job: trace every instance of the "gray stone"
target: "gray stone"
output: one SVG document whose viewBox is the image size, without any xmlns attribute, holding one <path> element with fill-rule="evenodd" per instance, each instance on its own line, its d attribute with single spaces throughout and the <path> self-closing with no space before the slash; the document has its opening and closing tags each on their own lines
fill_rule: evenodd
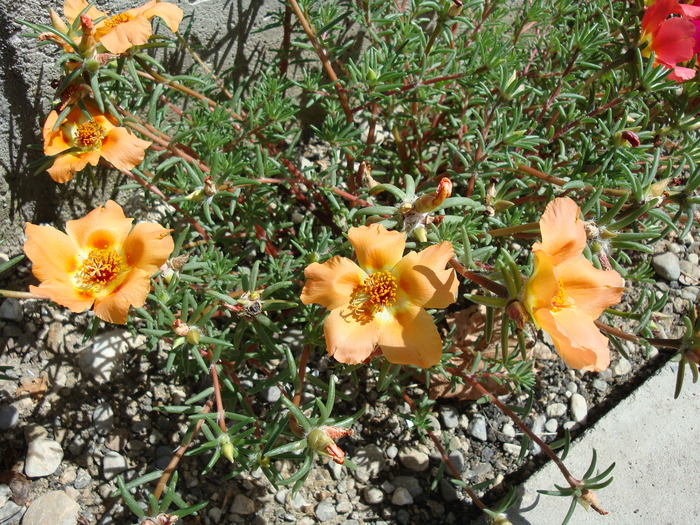
<svg viewBox="0 0 700 525">
<path fill-rule="evenodd" d="M 572 420 L 578 423 L 582 423 L 586 420 L 587 414 L 587 404 L 586 399 L 582 395 L 578 394 L 573 394 L 570 401 L 570 407 Z"/>
<path fill-rule="evenodd" d="M 17 423 L 19 419 L 19 412 L 17 408 L 11 404 L 0 409 L 0 430 L 4 431 L 13 428 Z"/>
<path fill-rule="evenodd" d="M 664 253 L 657 254 L 652 257 L 652 266 L 658 275 L 667 280 L 674 281 L 680 277 L 681 272 L 679 259 L 677 255 L 669 251 Z"/>
<path fill-rule="evenodd" d="M 242 515 L 249 515 L 255 513 L 255 505 L 254 501 L 243 494 L 238 493 L 234 498 L 233 502 L 231 506 L 231 512 L 235 514 Z"/>
<path fill-rule="evenodd" d="M 469 425 L 469 434 L 476 439 L 483 441 L 487 441 L 488 438 L 486 422 L 484 417 L 480 415 L 476 415 L 472 420 Z"/>
<path fill-rule="evenodd" d="M 376 445 L 370 444 L 358 450 L 353 458 L 354 462 L 357 467 L 353 472 L 353 476 L 359 481 L 365 483 L 375 476 L 385 468 L 386 462 L 382 449 Z"/>
<path fill-rule="evenodd" d="M 451 406 L 443 406 L 440 412 L 440 415 L 445 428 L 449 429 L 453 429 L 459 427 L 459 414 L 455 408 Z"/>
<path fill-rule="evenodd" d="M 520 454 L 521 446 L 520 444 L 507 443 L 503 443 L 503 448 L 505 452 L 514 456 L 518 456 Z"/>
<path fill-rule="evenodd" d="M 459 450 L 453 450 L 447 455 L 450 461 L 457 471 L 457 472 L 461 473 L 464 469 L 466 465 L 464 454 Z"/>
<path fill-rule="evenodd" d="M 620 376 L 628 374 L 632 371 L 632 365 L 628 360 L 624 358 L 620 358 L 620 360 L 612 367 L 612 371 L 614 376 Z"/>
<path fill-rule="evenodd" d="M 439 432 L 441 428 L 438 419 L 432 414 L 430 414 L 426 416 L 426 421 L 428 429 L 429 429 L 435 432 Z"/>
<path fill-rule="evenodd" d="M 409 505 L 413 503 L 413 499 L 411 495 L 408 490 L 403 487 L 398 487 L 394 492 L 392 496 L 391 503 L 400 506 Z"/>
<path fill-rule="evenodd" d="M 346 501 L 343 501 L 338 503 L 336 507 L 336 511 L 340 514 L 347 514 L 353 511 L 353 506 L 350 502 Z"/>
<path fill-rule="evenodd" d="M 64 453 L 62 448 L 58 442 L 50 439 L 35 439 L 29 443 L 25 465 L 25 474 L 30 478 L 47 476 L 54 473 L 59 466 L 63 458 Z"/>
<path fill-rule="evenodd" d="M 123 472 L 130 469 L 127 460 L 127 459 L 117 452 L 111 450 L 107 450 L 102 459 L 103 474 L 104 480 L 110 481 Z"/>
<path fill-rule="evenodd" d="M 567 408 L 565 404 L 561 403 L 554 403 L 547 406 L 546 413 L 549 418 L 555 418 L 563 416 L 566 414 Z"/>
<path fill-rule="evenodd" d="M 558 423 L 556 419 L 549 419 L 545 424 L 545 430 L 549 433 L 556 433 L 556 432 L 558 428 Z"/>
<path fill-rule="evenodd" d="M 5 525 L 14 525 L 19 524 L 22 517 L 26 511 L 26 507 L 17 505 L 13 501 L 9 500 L 0 510 L 0 524 Z"/>
<path fill-rule="evenodd" d="M 331 521 L 337 517 L 337 512 L 333 503 L 330 498 L 323 501 L 318 504 L 315 510 L 315 514 L 318 520 L 321 522 Z"/>
<path fill-rule="evenodd" d="M 597 378 L 592 381 L 592 386 L 597 390 L 601 392 L 604 392 L 608 389 L 609 385 L 605 381 L 598 378 Z"/>
<path fill-rule="evenodd" d="M 99 435 L 106 435 L 114 428 L 114 413 L 109 403 L 105 402 L 101 402 L 94 410 L 92 416 L 93 424 L 96 430 Z"/>
<path fill-rule="evenodd" d="M 53 491 L 42 495 L 33 501 L 27 510 L 22 521 L 22 525 L 76 525 L 80 511 L 80 505 L 74 501 L 63 491 Z"/>
<path fill-rule="evenodd" d="M 382 483 L 381 488 L 384 492 L 388 494 L 392 493 L 395 489 L 395 487 L 392 483 L 387 480 L 386 480 Z"/>
<path fill-rule="evenodd" d="M 515 437 L 516 434 L 515 429 L 513 425 L 509 423 L 505 423 L 502 428 L 502 432 L 506 437 L 511 438 Z"/>
<path fill-rule="evenodd" d="M 12 494 L 12 492 L 9 486 L 5 484 L 0 484 L 0 508 L 2 508 L 9 499 Z"/>
<path fill-rule="evenodd" d="M 382 503 L 384 499 L 384 495 L 383 491 L 375 487 L 368 487 L 363 490 L 364 499 L 367 504 L 374 505 Z"/>
<path fill-rule="evenodd" d="M 398 448 L 396 446 L 390 445 L 386 450 L 386 455 L 389 459 L 393 459 L 397 456 L 398 452 Z"/>
<path fill-rule="evenodd" d="M 566 388 L 567 391 L 573 394 L 573 393 L 577 393 L 578 389 L 578 385 L 575 382 L 571 381 L 567 383 Z"/>
<path fill-rule="evenodd" d="M 689 261 L 682 260 L 679 264 L 680 269 L 682 273 L 689 278 L 692 282 L 697 283 L 700 279 L 700 266 Z"/>
<path fill-rule="evenodd" d="M 277 402 L 280 398 L 281 394 L 280 389 L 276 386 L 272 386 L 261 391 L 261 395 L 264 400 L 269 403 L 273 403 Z"/>
<path fill-rule="evenodd" d="M 73 484 L 74 488 L 79 490 L 84 488 L 88 486 L 92 479 L 88 471 L 81 468 L 77 472 L 76 479 Z"/>
<path fill-rule="evenodd" d="M 274 498 L 277 503 L 281 505 L 282 505 L 286 502 L 286 498 L 289 491 L 288 489 L 281 489 L 275 494 Z"/>
<path fill-rule="evenodd" d="M 309 505 L 298 491 L 294 496 L 291 503 L 292 507 L 296 510 L 301 510 L 301 508 L 307 506 L 305 505 Z"/>
<path fill-rule="evenodd" d="M 408 476 L 398 476 L 392 479 L 392 483 L 395 487 L 399 487 L 404 488 L 409 491 L 412 497 L 416 497 L 422 493 L 423 491 L 418 480 L 414 477 Z"/>
<path fill-rule="evenodd" d="M 399 452 L 398 456 L 401 463 L 404 467 L 417 472 L 421 472 L 427 469 L 429 465 L 429 459 L 428 455 L 414 447 L 404 447 Z"/>
<path fill-rule="evenodd" d="M 335 462 L 331 460 L 332 461 L 328 461 L 327 465 L 333 479 L 337 481 L 343 478 L 345 470 L 344 466 Z"/>
<path fill-rule="evenodd" d="M 17 323 L 20 323 L 23 319 L 23 312 L 21 303 L 17 299 L 13 298 L 6 298 L 0 305 L 0 319 Z"/>
</svg>

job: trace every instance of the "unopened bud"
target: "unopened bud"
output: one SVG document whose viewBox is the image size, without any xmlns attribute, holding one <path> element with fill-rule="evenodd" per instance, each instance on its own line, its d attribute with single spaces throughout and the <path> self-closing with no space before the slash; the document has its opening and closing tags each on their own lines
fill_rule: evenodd
<svg viewBox="0 0 700 525">
<path fill-rule="evenodd" d="M 511 523 L 508 518 L 505 514 L 498 514 L 498 515 L 489 519 L 489 525 L 512 525 L 512 521 Z"/>
<path fill-rule="evenodd" d="M 99 70 L 100 66 L 100 62 L 93 58 L 91 58 L 84 61 L 85 69 L 86 69 L 91 72 L 95 72 Z"/>
<path fill-rule="evenodd" d="M 334 439 L 353 434 L 352 429 L 332 426 L 324 426 L 311 429 L 307 436 L 307 444 L 309 448 L 321 454 L 328 456 L 338 464 L 343 464 L 345 454 L 343 450 L 335 443 Z"/>
<path fill-rule="evenodd" d="M 621 138 L 628 142 L 631 147 L 639 147 L 641 143 L 639 138 L 637 134 L 629 130 L 621 131 Z"/>
<path fill-rule="evenodd" d="M 448 16 L 451 17 L 455 17 L 460 15 L 463 9 L 463 5 L 461 1 L 461 0 L 458 2 L 456 2 L 451 5 L 448 11 Z"/>
<path fill-rule="evenodd" d="M 605 515 L 609 513 L 600 508 L 596 495 L 592 491 L 588 489 L 584 489 L 581 495 L 578 499 L 578 502 L 587 509 L 591 508 L 601 515 Z"/>
<path fill-rule="evenodd" d="M 206 197 L 205 193 L 202 187 L 192 192 L 184 198 L 187 200 L 189 200 L 193 202 L 199 202 L 203 201 Z"/>
<path fill-rule="evenodd" d="M 423 195 L 416 200 L 413 204 L 415 210 L 420 213 L 427 213 L 433 211 L 441 205 L 452 193 L 452 182 L 447 178 L 442 178 L 436 191 Z"/>
<path fill-rule="evenodd" d="M 203 192 L 205 196 L 210 197 L 216 194 L 218 190 L 211 176 L 205 176 L 204 183 Z"/>
<path fill-rule="evenodd" d="M 422 242 L 427 242 L 427 232 L 426 228 L 422 225 L 419 225 L 413 229 L 413 234 L 418 241 Z"/>
<path fill-rule="evenodd" d="M 188 343 L 195 345 L 199 344 L 201 335 L 201 333 L 199 329 L 195 327 L 191 327 L 188 332 L 186 336 Z"/>
<path fill-rule="evenodd" d="M 307 253 L 306 258 L 307 264 L 311 264 L 312 263 L 317 262 L 321 259 L 320 258 L 319 254 L 315 252 L 311 252 Z"/>
<path fill-rule="evenodd" d="M 514 203 L 510 201 L 504 200 L 496 200 L 493 204 L 493 209 L 494 207 L 495 211 L 500 212 L 504 211 L 513 206 L 514 206 Z"/>
<path fill-rule="evenodd" d="M 666 178 L 655 183 L 650 185 L 647 193 L 650 197 L 654 198 L 662 196 L 666 190 L 672 178 Z"/>
<path fill-rule="evenodd" d="M 218 439 L 220 440 L 221 452 L 231 463 L 235 463 L 236 452 L 235 447 L 231 441 L 228 434 L 224 434 Z"/>
<path fill-rule="evenodd" d="M 530 316 L 524 304 L 516 299 L 512 299 L 507 305 L 505 309 L 506 314 L 514 323 L 518 331 L 522 331 L 529 320 Z"/>
<path fill-rule="evenodd" d="M 62 33 L 67 34 L 68 32 L 68 27 L 58 13 L 52 8 L 50 8 L 49 11 L 51 23 L 54 29 Z"/>
<path fill-rule="evenodd" d="M 375 71 L 371 68 L 367 67 L 367 74 L 366 74 L 368 82 L 373 82 L 377 80 L 378 76 Z"/>
</svg>

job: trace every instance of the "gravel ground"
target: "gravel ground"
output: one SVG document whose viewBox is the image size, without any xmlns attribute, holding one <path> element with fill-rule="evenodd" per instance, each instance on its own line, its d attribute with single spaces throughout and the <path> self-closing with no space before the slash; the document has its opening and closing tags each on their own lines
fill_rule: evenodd
<svg viewBox="0 0 700 525">
<path fill-rule="evenodd" d="M 133 517 L 112 494 L 118 473 L 129 479 L 167 465 L 186 427 L 185 420 L 154 411 L 153 407 L 180 403 L 188 397 L 189 387 L 162 373 L 160 353 L 143 353 L 143 339 L 119 328 L 107 327 L 85 345 L 82 340 L 88 316 L 71 314 L 59 306 L 34 301 L 6 299 L 0 306 L 0 365 L 12 365 L 15 379 L 0 382 L 0 524 L 131 524 Z M 294 498 L 284 486 L 276 490 L 260 472 L 246 473 L 222 484 L 224 461 L 206 476 L 199 475 L 209 457 L 204 455 L 185 458 L 179 465 L 181 494 L 189 502 L 208 500 L 210 504 L 199 515 L 184 519 L 186 524 L 269 524 L 466 523 L 478 515 L 463 491 L 444 479 L 434 482 L 441 459 L 430 440 L 421 438 L 400 415 L 410 409 L 402 400 L 382 397 L 360 373 L 360 385 L 345 381 L 338 387 L 354 401 L 338 404 L 338 413 L 351 413 L 364 405 L 366 414 L 354 425 L 355 434 L 338 442 L 359 468 L 353 472 L 333 463 L 318 462 L 302 490 Z M 648 360 L 639 347 L 625 343 L 629 360 L 614 352 L 610 369 L 597 374 L 568 371 L 545 342 L 534 343 L 533 351 L 538 360 L 534 407 L 526 423 L 549 442 L 562 436 L 564 428 L 571 428 L 574 435 L 593 423 L 667 359 L 653 350 Z M 544 460 L 534 447 L 518 465 L 520 432 L 494 406 L 455 399 L 440 399 L 433 407 L 431 425 L 449 440 L 452 460 L 468 483 L 495 480 L 484 499 L 495 502 L 504 488 L 525 479 Z M 670 323 L 698 297 L 700 243 L 689 238 L 657 245 L 655 293 L 670 292 L 665 319 L 657 319 L 661 338 L 679 335 L 679 327 Z M 0 285 L 23 290 L 31 280 L 27 266 L 21 266 Z M 329 358 L 321 357 L 313 366 L 328 375 L 331 369 Z M 508 404 L 524 404 L 525 395 L 501 397 Z M 269 403 L 276 394 L 267 390 L 255 402 Z M 278 469 L 289 474 L 290 465 L 278 462 Z M 407 392 L 415 399 L 420 393 L 420 385 Z M 627 309 L 633 298 L 624 298 Z"/>
</svg>

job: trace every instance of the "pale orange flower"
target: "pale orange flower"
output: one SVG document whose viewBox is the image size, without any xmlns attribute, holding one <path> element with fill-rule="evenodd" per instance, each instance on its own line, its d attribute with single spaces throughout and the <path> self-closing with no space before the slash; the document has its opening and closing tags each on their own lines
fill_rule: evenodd
<svg viewBox="0 0 700 525">
<path fill-rule="evenodd" d="M 523 303 L 537 325 L 551 336 L 557 352 L 570 368 L 597 371 L 607 368 L 610 362 L 608 339 L 597 329 L 594 322 L 606 308 L 619 302 L 623 293 L 623 278 L 614 270 L 605 271 L 597 269 L 582 254 L 586 244 L 586 235 L 583 221 L 579 218 L 580 210 L 576 203 L 568 198 L 558 198 L 549 203 L 540 221 L 542 242 L 533 245 L 534 263 L 534 272 L 525 284 Z"/>
<path fill-rule="evenodd" d="M 103 320 L 114 323 L 126 323 L 129 306 L 142 307 L 150 289 L 150 277 L 167 259 L 175 246 L 169 231 L 156 223 L 140 223 L 132 227 L 133 219 L 125 217 L 122 208 L 115 202 L 110 200 L 102 207 L 97 208 L 81 219 L 68 221 L 64 233 L 52 227 L 26 223 L 27 240 L 24 245 L 24 252 L 33 264 L 33 273 L 41 282 L 38 287 L 30 286 L 30 292 L 50 299 L 74 312 L 82 312 L 94 306 L 95 314 Z"/>
<path fill-rule="evenodd" d="M 152 143 L 138 138 L 125 128 L 116 125 L 116 120 L 109 115 L 103 114 L 95 107 L 88 103 L 84 106 L 89 114 L 84 113 L 78 104 L 74 105 L 61 124 L 54 130 L 59 114 L 55 111 L 50 112 L 43 127 L 44 153 L 48 156 L 56 156 L 48 172 L 54 181 L 61 183 L 69 181 L 88 164 L 96 166 L 101 157 L 118 169 L 129 170 L 141 162 L 145 154 L 145 150 Z"/>
<path fill-rule="evenodd" d="M 418 253 L 411 252 L 402 258 L 405 247 L 405 235 L 395 231 L 387 231 L 383 226 L 376 224 L 349 229 L 348 237 L 355 250 L 359 265 L 344 257 L 336 256 L 322 264 L 313 263 L 304 270 L 307 280 L 301 295 L 303 304 L 317 303 L 331 310 L 324 326 L 327 349 L 338 361 L 349 364 L 357 364 L 370 357 L 378 345 L 388 361 L 398 364 L 408 364 L 427 368 L 439 362 L 442 351 L 442 341 L 437 329 L 425 308 L 444 308 L 454 302 L 458 284 L 454 271 L 444 267 L 454 254 L 450 242 L 441 242 Z"/>
<path fill-rule="evenodd" d="M 95 24 L 95 40 L 103 45 L 105 49 L 111 53 L 118 54 L 123 53 L 133 46 L 146 44 L 152 34 L 151 19 L 156 16 L 162 19 L 172 32 L 176 32 L 183 17 L 183 11 L 176 5 L 158 0 L 151 0 L 144 5 L 110 17 L 107 13 L 103 12 L 92 6 L 84 14 L 95 20 L 107 17 Z M 64 14 L 70 25 L 88 5 L 87 0 L 64 0 Z"/>
</svg>

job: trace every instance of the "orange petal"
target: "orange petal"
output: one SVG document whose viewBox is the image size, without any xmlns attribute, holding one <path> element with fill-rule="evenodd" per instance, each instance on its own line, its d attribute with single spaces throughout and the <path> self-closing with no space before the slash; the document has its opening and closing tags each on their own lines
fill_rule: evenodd
<svg viewBox="0 0 700 525">
<path fill-rule="evenodd" d="M 412 306 L 404 310 L 395 312 L 394 316 L 376 317 L 376 322 L 379 326 L 379 345 L 385 358 L 390 362 L 396 364 L 406 364 L 426 368 L 433 366 L 439 362 L 442 354 L 442 340 L 432 318 L 423 308 Z"/>
<path fill-rule="evenodd" d="M 567 260 L 556 268 L 557 277 L 562 281 L 565 294 L 573 299 L 577 308 L 593 319 L 597 319 L 605 309 L 620 302 L 624 291 L 624 282 L 619 273 L 613 270 L 605 271 L 596 269 L 588 259 L 582 258 Z"/>
<path fill-rule="evenodd" d="M 397 277 L 399 294 L 398 302 L 403 303 L 407 301 L 414 305 L 429 308 L 444 308 L 455 302 L 459 282 L 453 269 L 445 269 L 446 264 L 454 255 L 451 243 L 447 242 L 442 242 L 425 249 L 418 253 L 410 252 L 393 268 L 392 273 Z"/>
<path fill-rule="evenodd" d="M 583 222 L 579 219 L 580 209 L 574 201 L 568 198 L 556 198 L 548 204 L 539 222 L 543 242 L 533 245 L 533 251 L 543 250 L 554 258 L 553 263 L 555 266 L 567 258 L 581 255 L 586 243 L 586 235 Z"/>
<path fill-rule="evenodd" d="M 42 133 L 44 142 L 44 151 L 45 155 L 54 155 L 62 152 L 71 147 L 65 136 L 61 127 L 55 130 L 53 128 L 58 118 L 58 113 L 55 111 L 51 111 L 47 117 L 47 118 L 42 129 Z M 72 110 L 66 118 L 70 117 L 73 112 Z"/>
<path fill-rule="evenodd" d="M 182 9 L 173 4 L 166 2 L 158 2 L 151 7 L 143 11 L 143 16 L 149 20 L 156 16 L 160 17 L 166 24 L 172 32 L 177 31 L 180 23 L 181 23 L 184 14 Z"/>
<path fill-rule="evenodd" d="M 389 231 L 381 225 L 375 224 L 368 226 L 354 227 L 349 230 L 348 237 L 355 250 L 360 267 L 370 273 L 379 270 L 390 270 L 401 260 L 405 247 L 405 237 L 403 233 L 395 231 Z"/>
<path fill-rule="evenodd" d="M 583 313 L 575 308 L 565 308 L 554 314 L 546 309 L 541 309 L 535 312 L 535 317 L 542 329 L 549 333 L 560 356 L 570 368 L 592 371 L 599 371 L 607 368 L 610 361 L 608 339 L 597 329 L 591 317 Z"/>
<path fill-rule="evenodd" d="M 51 167 L 47 171 L 51 177 L 55 182 L 62 183 L 72 180 L 75 174 L 85 168 L 89 161 L 93 160 L 94 155 L 77 155 L 67 154 L 56 157 Z M 99 153 L 96 158 L 99 160 Z M 91 164 L 96 164 L 96 162 Z"/>
<path fill-rule="evenodd" d="M 35 225 L 27 222 L 25 229 L 27 240 L 24 245 L 24 252 L 31 261 L 33 274 L 41 281 L 67 281 L 70 274 L 76 270 L 78 263 L 77 259 L 78 253 L 76 246 L 68 235 L 52 227 Z"/>
<path fill-rule="evenodd" d="M 109 248 L 115 246 L 121 246 L 125 241 L 130 231 L 133 219 L 125 217 L 122 208 L 115 202 L 110 200 L 102 207 L 98 207 L 80 219 L 68 221 L 66 225 L 66 232 L 73 240 L 80 249 L 84 250 Z"/>
<path fill-rule="evenodd" d="M 63 10 L 64 16 L 71 25 L 73 22 L 88 5 L 87 0 L 65 0 Z M 92 5 L 85 14 L 94 20 L 98 19 L 106 14 Z"/>
<path fill-rule="evenodd" d="M 545 252 L 538 251 L 534 253 L 534 268 L 533 273 L 527 280 L 524 287 L 524 295 L 523 302 L 530 314 L 540 308 L 550 309 L 552 305 L 552 299 L 559 293 L 559 283 L 554 269 L 553 258 Z"/>
<path fill-rule="evenodd" d="M 307 279 L 301 294 L 301 300 L 303 304 L 315 303 L 330 309 L 334 309 L 347 303 L 351 295 L 367 276 L 364 271 L 348 258 L 336 256 L 322 264 L 314 263 L 308 266 L 303 273 Z"/>
<path fill-rule="evenodd" d="M 100 318 L 108 322 L 119 324 L 124 324 L 127 320 L 128 311 L 130 306 L 138 307 L 142 307 L 150 290 L 150 276 L 142 270 L 138 269 L 133 269 L 126 277 L 124 281 L 110 294 L 103 298 L 96 298 L 94 309 L 96 315 Z"/>
<path fill-rule="evenodd" d="M 346 305 L 333 309 L 324 324 L 324 331 L 328 353 L 340 362 L 347 364 L 359 364 L 369 357 L 375 349 L 378 339 L 376 322 L 359 323 L 349 314 L 349 307 Z"/>
<path fill-rule="evenodd" d="M 145 150 L 150 146 L 151 142 L 140 139 L 129 132 L 126 128 L 120 127 L 114 127 L 103 140 L 100 152 L 103 158 L 109 162 L 117 169 L 129 170 L 140 163 L 143 159 L 145 154 Z"/>
<path fill-rule="evenodd" d="M 152 34 L 152 30 L 151 23 L 145 18 L 141 16 L 137 16 L 129 21 L 119 24 L 112 28 L 103 27 L 96 31 L 96 38 L 110 53 L 119 54 L 123 53 L 133 46 L 145 44 Z"/>
<path fill-rule="evenodd" d="M 41 283 L 39 287 L 30 286 L 29 291 L 34 294 L 46 297 L 59 304 L 68 308 L 73 312 L 78 313 L 88 310 L 93 305 L 94 299 L 91 295 L 85 293 L 75 288 L 72 284 L 68 282 L 47 281 Z"/>
<path fill-rule="evenodd" d="M 149 276 L 156 272 L 165 262 L 174 249 L 174 242 L 171 236 L 169 235 L 170 231 L 155 223 L 141 223 L 134 226 L 124 243 L 123 248 L 128 266 L 139 268 L 145 271 Z"/>
</svg>

